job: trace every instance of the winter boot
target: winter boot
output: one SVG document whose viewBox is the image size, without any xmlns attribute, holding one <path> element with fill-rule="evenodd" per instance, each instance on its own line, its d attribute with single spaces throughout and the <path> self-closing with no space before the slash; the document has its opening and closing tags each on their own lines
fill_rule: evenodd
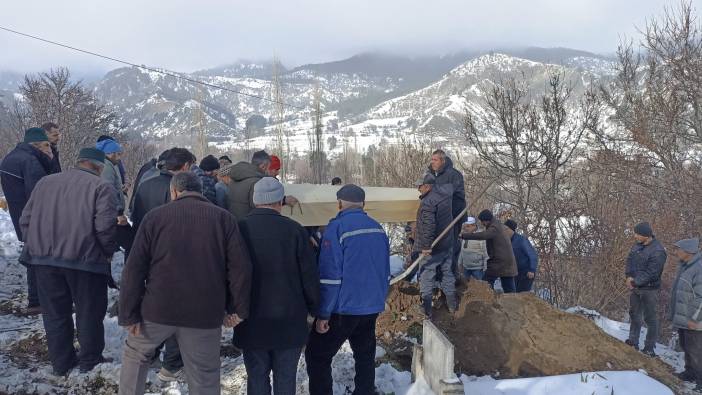
<svg viewBox="0 0 702 395">
<path fill-rule="evenodd" d="M 432 299 L 431 294 L 430 296 L 424 297 L 422 300 L 422 305 L 426 319 L 431 320 L 432 318 Z"/>
<path fill-rule="evenodd" d="M 447 304 L 448 310 L 452 315 L 456 313 L 457 307 L 457 301 L 455 293 L 450 295 L 446 295 Z"/>
<path fill-rule="evenodd" d="M 626 342 L 625 343 L 630 346 L 637 350 L 639 349 L 637 344 L 636 344 L 632 341 L 628 339 L 624 341 Z"/>
<path fill-rule="evenodd" d="M 694 382 L 695 380 L 695 376 L 693 372 L 687 369 L 686 368 L 683 372 L 674 374 L 680 379 L 680 380 L 690 382 Z"/>
</svg>

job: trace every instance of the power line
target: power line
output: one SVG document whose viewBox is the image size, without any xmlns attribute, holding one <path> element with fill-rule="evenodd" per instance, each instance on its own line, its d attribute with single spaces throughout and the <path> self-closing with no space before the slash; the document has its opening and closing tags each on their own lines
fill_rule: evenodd
<svg viewBox="0 0 702 395">
<path fill-rule="evenodd" d="M 130 66 L 139 68 L 180 79 L 191 83 L 234 93 L 240 95 L 246 96 L 302 110 L 307 108 L 271 99 L 256 95 L 243 92 L 217 85 L 187 77 L 177 73 L 166 70 L 149 67 L 144 65 L 140 65 L 130 62 L 109 56 L 75 47 L 29 34 L 20 32 L 0 25 L 0 29 L 11 33 L 68 49 L 108 60 Z"/>
</svg>

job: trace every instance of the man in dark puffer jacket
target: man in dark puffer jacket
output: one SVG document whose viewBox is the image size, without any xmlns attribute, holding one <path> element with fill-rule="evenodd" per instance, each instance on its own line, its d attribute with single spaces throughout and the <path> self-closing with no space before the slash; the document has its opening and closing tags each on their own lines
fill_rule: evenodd
<svg viewBox="0 0 702 395">
<path fill-rule="evenodd" d="M 629 337 L 626 343 L 638 349 L 641 326 L 645 320 L 648 329 L 643 352 L 651 356 L 655 356 L 654 350 L 658 335 L 659 326 L 657 309 L 661 277 L 667 257 L 666 251 L 659 241 L 654 237 L 653 231 L 649 223 L 643 222 L 634 226 L 634 237 L 636 242 L 629 254 L 626 267 L 627 285 L 631 291 L 630 298 L 630 317 L 631 321 Z"/>
</svg>

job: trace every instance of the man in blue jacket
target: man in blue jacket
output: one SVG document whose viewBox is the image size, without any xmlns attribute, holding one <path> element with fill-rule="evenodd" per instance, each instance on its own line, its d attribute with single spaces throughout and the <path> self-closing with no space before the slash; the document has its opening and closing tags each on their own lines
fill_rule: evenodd
<svg viewBox="0 0 702 395">
<path fill-rule="evenodd" d="M 512 247 L 518 269 L 518 274 L 515 280 L 516 292 L 531 292 L 538 264 L 538 256 L 531 242 L 524 236 L 516 232 L 518 225 L 516 221 L 510 219 L 505 222 L 506 231 L 511 240 Z"/>
<path fill-rule="evenodd" d="M 339 213 L 328 225 L 322 237 L 319 260 L 320 282 L 320 307 L 316 315 L 316 321 L 305 352 L 309 381 L 309 391 L 311 395 L 331 394 L 333 381 L 331 365 L 333 357 L 347 339 L 353 351 L 355 363 L 355 394 L 374 394 L 375 368 L 374 364 L 376 344 L 375 327 L 378 314 L 383 311 L 389 284 L 389 240 L 381 226 L 364 211 L 365 191 L 356 185 L 346 184 L 337 193 Z"/>
</svg>

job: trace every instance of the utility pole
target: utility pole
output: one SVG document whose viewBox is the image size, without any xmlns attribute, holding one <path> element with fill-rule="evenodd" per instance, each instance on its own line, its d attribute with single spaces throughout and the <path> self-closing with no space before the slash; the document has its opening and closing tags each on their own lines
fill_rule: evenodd
<svg viewBox="0 0 702 395">
<path fill-rule="evenodd" d="M 208 144 L 207 143 L 207 135 L 205 121 L 206 123 L 206 118 L 204 110 L 204 93 L 200 87 L 196 94 L 196 108 L 193 109 L 193 120 L 192 129 L 195 133 L 194 145 L 193 143 L 195 154 L 200 161 L 207 153 Z"/>
<path fill-rule="evenodd" d="M 288 165 L 290 159 L 289 148 L 289 136 L 287 136 L 283 128 L 284 114 L 284 100 L 280 78 L 281 70 L 282 66 L 278 57 L 274 55 L 273 60 L 272 69 L 271 96 L 274 100 L 273 115 L 273 122 L 275 125 L 275 143 L 276 149 L 281 158 L 281 168 L 280 172 L 282 181 L 286 180 Z"/>
</svg>

